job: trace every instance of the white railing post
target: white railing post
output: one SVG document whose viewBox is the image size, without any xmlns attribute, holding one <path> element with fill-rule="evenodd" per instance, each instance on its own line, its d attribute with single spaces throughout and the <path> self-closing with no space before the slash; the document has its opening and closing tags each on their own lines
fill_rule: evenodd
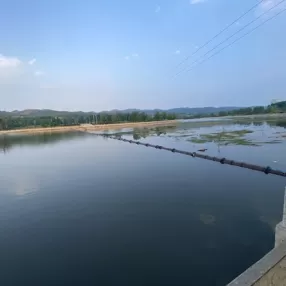
<svg viewBox="0 0 286 286">
<path fill-rule="evenodd" d="M 282 220 L 281 222 L 277 224 L 275 232 L 275 247 L 279 246 L 282 242 L 286 241 L 286 188 L 285 186 L 284 194 L 283 211 L 283 215 Z"/>
<path fill-rule="evenodd" d="M 283 213 L 283 218 L 282 223 L 285 228 L 286 226 L 286 186 L 285 189 L 284 194 L 284 198 Z"/>
</svg>

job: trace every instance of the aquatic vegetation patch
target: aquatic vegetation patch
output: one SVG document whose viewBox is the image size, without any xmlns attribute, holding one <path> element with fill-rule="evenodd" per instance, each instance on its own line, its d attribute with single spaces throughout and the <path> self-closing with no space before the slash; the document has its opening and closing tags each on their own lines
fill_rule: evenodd
<svg viewBox="0 0 286 286">
<path fill-rule="evenodd" d="M 216 133 L 204 134 L 200 134 L 200 136 L 191 138 L 187 141 L 189 141 L 193 143 L 201 144 L 211 142 L 215 142 L 221 145 L 239 145 L 252 146 L 256 146 L 258 145 L 248 139 L 247 139 L 243 137 L 247 134 L 253 133 L 253 131 L 243 129 L 245 130 L 240 130 L 232 131 L 224 132 L 226 131 Z"/>
<path fill-rule="evenodd" d="M 208 214 L 200 214 L 200 221 L 207 225 L 211 225 L 215 224 L 216 220 L 215 216 Z"/>
<path fill-rule="evenodd" d="M 187 140 L 187 141 L 198 144 L 201 144 L 209 142 L 209 141 L 205 139 L 199 138 L 195 137 L 197 138 L 191 138 Z"/>
<path fill-rule="evenodd" d="M 262 144 L 278 144 L 284 142 L 280 140 L 272 140 L 272 141 L 258 142 L 255 143 Z"/>
</svg>

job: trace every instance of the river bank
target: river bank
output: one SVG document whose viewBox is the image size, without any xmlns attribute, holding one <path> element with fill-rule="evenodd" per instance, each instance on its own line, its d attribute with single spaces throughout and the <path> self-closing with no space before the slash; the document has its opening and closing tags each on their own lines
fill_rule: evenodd
<svg viewBox="0 0 286 286">
<path fill-rule="evenodd" d="M 0 135 L 9 134 L 20 134 L 25 133 L 29 134 L 38 133 L 64 132 L 81 131 L 93 131 L 112 130 L 116 130 L 126 128 L 143 128 L 163 126 L 174 126 L 182 122 L 182 120 L 165 120 L 163 121 L 159 121 L 137 122 L 129 122 L 109 124 L 99 124 L 95 125 L 89 124 L 84 124 L 73 126 L 42 127 L 28 128 L 8 130 L 0 130 Z M 261 120 L 272 120 L 286 118 L 286 113 L 275 114 L 266 114 L 246 115 L 242 115 L 219 117 L 215 117 L 209 118 L 209 117 L 198 119 L 192 119 L 200 121 L 205 118 L 206 122 L 210 122 L 222 120 Z"/>
<path fill-rule="evenodd" d="M 219 118 L 236 119 L 253 119 L 251 120 L 260 119 L 268 119 L 266 120 L 277 119 L 286 118 L 286 113 L 268 113 L 264 114 L 260 114 L 244 115 L 237 115 L 233 116 L 217 117 Z"/>
<path fill-rule="evenodd" d="M 111 124 L 101 124 L 95 125 L 89 124 L 85 124 L 73 126 L 63 126 L 40 128 L 27 128 L 23 129 L 5 130 L 0 130 L 0 135 L 13 134 L 23 134 L 46 133 L 57 132 L 88 131 L 94 131 L 109 130 L 113 130 L 127 128 L 144 128 L 144 127 L 148 128 L 162 126 L 174 126 L 180 122 L 176 120 L 165 120 L 163 121 L 141 122 L 131 122 Z"/>
</svg>

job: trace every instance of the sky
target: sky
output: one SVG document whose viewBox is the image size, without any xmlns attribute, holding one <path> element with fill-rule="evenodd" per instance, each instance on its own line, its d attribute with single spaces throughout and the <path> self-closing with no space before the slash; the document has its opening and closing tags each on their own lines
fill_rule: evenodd
<svg viewBox="0 0 286 286">
<path fill-rule="evenodd" d="M 194 54 L 196 50 L 258 2 L 259 0 L 154 0 L 135 1 L 131 0 L 0 0 L 0 110 L 17 110 L 37 108 L 44 109 L 96 111 L 132 108 L 148 109 L 159 108 L 218 106 L 242 106 L 267 105 L 274 99 L 286 99 L 286 38 L 284 33 L 286 26 L 286 11 L 270 21 L 272 16 L 286 8 L 286 1 L 266 13 L 266 12 L 283 0 L 265 0 L 213 41 Z M 210 55 L 266 20 L 270 20 L 266 24 L 205 62 L 200 62 Z M 212 52 L 210 50 L 257 17 L 259 19 Z"/>
</svg>

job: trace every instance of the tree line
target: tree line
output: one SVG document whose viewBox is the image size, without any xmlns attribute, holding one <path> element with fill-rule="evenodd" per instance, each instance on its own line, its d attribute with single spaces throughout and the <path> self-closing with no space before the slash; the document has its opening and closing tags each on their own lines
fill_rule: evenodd
<svg viewBox="0 0 286 286">
<path fill-rule="evenodd" d="M 282 101 L 282 102 L 275 103 L 267 106 L 259 106 L 243 108 L 234 110 L 226 111 L 221 111 L 217 113 L 203 114 L 198 114 L 186 116 L 184 117 L 185 119 L 209 117 L 223 117 L 228 116 L 247 115 L 268 114 L 286 113 L 286 101 Z"/>
<path fill-rule="evenodd" d="M 84 124 L 111 124 L 129 122 L 144 122 L 153 121 L 172 120 L 176 119 L 176 115 L 163 112 L 156 112 L 153 116 L 146 113 L 134 111 L 130 113 L 116 113 L 112 114 L 108 113 L 88 114 L 74 114 L 62 116 L 41 116 L 37 117 L 27 116 L 5 116 L 0 117 L 0 130 L 8 130 L 25 128 L 42 127 L 70 126 Z"/>
<path fill-rule="evenodd" d="M 221 111 L 216 113 L 200 114 L 172 114 L 165 112 L 157 112 L 153 115 L 142 112 L 136 111 L 128 113 L 109 113 L 105 112 L 97 113 L 82 113 L 84 112 L 76 113 L 64 114 L 60 116 L 0 116 L 0 130 L 6 130 L 26 128 L 39 127 L 74 126 L 72 125 L 89 124 L 111 124 L 129 122 L 142 122 L 181 119 L 188 119 L 208 117 L 218 117 L 242 115 L 270 114 L 286 112 L 286 101 L 282 101 L 265 107 L 261 106 L 243 108 L 229 111 Z"/>
</svg>

